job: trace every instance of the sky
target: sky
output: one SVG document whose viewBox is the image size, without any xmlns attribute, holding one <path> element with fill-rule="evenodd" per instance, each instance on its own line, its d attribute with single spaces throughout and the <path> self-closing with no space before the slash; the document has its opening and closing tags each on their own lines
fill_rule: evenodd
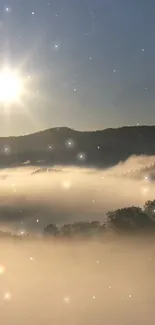
<svg viewBox="0 0 155 325">
<path fill-rule="evenodd" d="M 21 96 L 20 103 L 11 103 L 7 105 L 1 102 L 0 109 L 0 119 L 1 123 L 0 136 L 18 135 L 31 133 L 47 128 L 65 126 L 80 130 L 93 130 L 126 125 L 147 124 L 153 124 L 155 116 L 154 104 L 155 100 L 155 43 L 154 38 L 155 22 L 154 18 L 155 4 L 153 0 L 53 0 L 46 1 L 38 0 L 12 0 L 8 2 L 0 0 L 0 43 L 1 47 L 0 60 L 0 66 L 9 65 L 10 69 L 16 69 L 20 74 L 24 84 L 24 92 Z"/>
</svg>

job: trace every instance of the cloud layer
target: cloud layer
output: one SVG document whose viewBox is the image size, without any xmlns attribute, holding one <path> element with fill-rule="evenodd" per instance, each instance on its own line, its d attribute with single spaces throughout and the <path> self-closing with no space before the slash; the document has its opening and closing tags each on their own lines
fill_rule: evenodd
<svg viewBox="0 0 155 325">
<path fill-rule="evenodd" d="M 0 193 L 1 197 L 0 204 L 0 215 L 1 225 L 7 225 L 15 227 L 26 227 L 38 230 L 43 228 L 47 223 L 54 222 L 59 224 L 68 222 L 72 222 L 80 220 L 103 220 L 104 216 L 107 211 L 121 207 L 135 205 L 142 206 L 146 200 L 155 198 L 155 182 L 145 178 L 143 173 L 139 179 L 133 179 L 113 176 L 130 169 L 135 170 L 151 164 L 155 161 L 155 157 L 130 157 L 127 161 L 112 168 L 112 175 L 108 175 L 107 170 L 102 170 L 82 168 L 61 167 L 52 169 L 41 168 L 38 172 L 38 167 L 34 167 L 28 166 L 24 167 L 1 170 L 0 175 L 1 180 L 0 185 Z M 35 222 L 39 219 L 38 223 Z"/>
</svg>

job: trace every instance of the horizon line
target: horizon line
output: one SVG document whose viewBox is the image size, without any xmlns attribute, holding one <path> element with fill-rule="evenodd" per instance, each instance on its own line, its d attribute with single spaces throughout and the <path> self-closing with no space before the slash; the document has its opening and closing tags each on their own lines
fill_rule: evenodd
<svg viewBox="0 0 155 325">
<path fill-rule="evenodd" d="M 125 125 L 117 127 L 110 127 L 102 129 L 90 130 L 79 130 L 65 126 L 46 128 L 48 129 L 43 129 L 38 131 L 26 134 L 17 135 L 1 136 L 0 135 L 0 139 L 16 138 L 29 136 L 41 133 L 48 131 L 56 130 L 58 131 L 64 129 L 79 133 L 89 133 L 102 132 L 110 130 L 117 130 L 127 128 L 139 128 L 146 127 L 148 128 L 155 127 L 155 124 L 150 125 L 146 124 L 141 124 L 143 125 Z"/>
</svg>

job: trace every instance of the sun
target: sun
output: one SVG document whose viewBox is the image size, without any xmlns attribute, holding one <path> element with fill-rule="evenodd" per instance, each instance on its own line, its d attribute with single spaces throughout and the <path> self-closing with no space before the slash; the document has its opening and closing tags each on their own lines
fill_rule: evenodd
<svg viewBox="0 0 155 325">
<path fill-rule="evenodd" d="M 18 74 L 14 72 L 7 68 L 8 69 L 3 69 L 0 73 L 0 101 L 4 103 L 7 102 L 13 102 L 19 100 L 20 96 L 22 92 L 22 81 Z"/>
</svg>

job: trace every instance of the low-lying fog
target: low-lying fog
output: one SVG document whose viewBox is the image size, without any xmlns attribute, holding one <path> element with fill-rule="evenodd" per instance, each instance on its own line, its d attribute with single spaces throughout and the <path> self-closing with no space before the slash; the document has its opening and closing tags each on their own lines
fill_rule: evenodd
<svg viewBox="0 0 155 325">
<path fill-rule="evenodd" d="M 46 224 L 53 222 L 58 224 L 83 220 L 103 220 L 104 216 L 107 211 L 121 207 L 135 205 L 141 206 L 149 199 L 155 199 L 155 182 L 142 174 L 140 179 L 117 177 L 114 175 L 131 169 L 135 170 L 155 162 L 155 157 L 130 157 L 127 161 L 112 168 L 113 177 L 108 174 L 110 170 L 104 170 L 70 167 L 51 168 L 48 172 L 42 168 L 37 172 L 40 167 L 35 167 L 27 166 L 18 168 L 4 169 L 0 171 L 0 214 L 1 226 L 15 227 L 19 228 L 24 227 L 28 229 L 39 230 L 43 229 Z M 39 219 L 38 223 L 35 222 Z"/>
<path fill-rule="evenodd" d="M 0 239 L 0 324 L 7 325 L 47 325 L 51 324 L 82 325 L 117 325 L 138 325 L 155 325 L 155 315 L 154 311 L 155 301 L 155 239 L 147 235 L 127 237 L 118 236 L 113 238 L 108 232 L 101 242 L 96 240 L 87 241 L 67 242 L 59 239 L 55 242 L 50 239 L 24 238 Z M 147 176 L 143 175 L 139 180 L 113 176 L 106 176 L 108 171 L 91 169 L 63 168 L 47 172 L 43 170 L 38 173 L 34 173 L 39 167 L 28 167 L 0 170 L 0 193 L 1 197 L 0 208 L 1 229 L 16 231 L 16 227 L 36 231 L 42 231 L 44 226 L 50 222 L 61 223 L 85 220 L 103 220 L 106 211 L 129 205 L 143 205 L 146 200 L 155 198 L 155 183 Z M 142 167 L 155 160 L 153 157 L 133 157 L 126 162 L 113 168 L 113 172 Z"/>
<path fill-rule="evenodd" d="M 59 242 L 55 243 L 50 240 L 8 240 L 0 241 L 0 323 L 4 325 L 26 325 L 30 324 L 37 325 L 61 324 L 72 325 L 92 325 L 96 324 L 101 325 L 126 325 L 130 324 L 135 325 L 155 325 L 155 315 L 154 311 L 155 301 L 155 239 L 148 238 L 142 237 L 126 239 L 118 238 L 115 242 L 107 239 L 101 243 L 95 242 L 80 242 L 73 243 Z"/>
</svg>

